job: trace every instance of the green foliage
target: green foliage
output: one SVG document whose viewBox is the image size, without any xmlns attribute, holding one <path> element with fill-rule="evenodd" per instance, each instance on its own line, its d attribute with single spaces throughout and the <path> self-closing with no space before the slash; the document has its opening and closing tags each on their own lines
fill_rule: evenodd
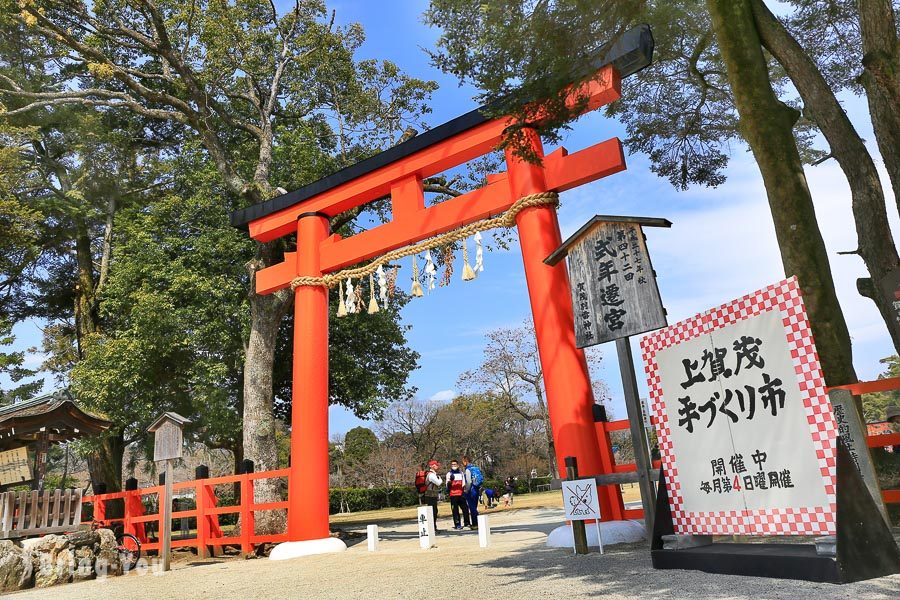
<svg viewBox="0 0 900 600">
<path fill-rule="evenodd" d="M 242 265 L 252 254 L 252 243 L 230 225 L 199 153 L 186 152 L 174 166 L 174 191 L 146 208 L 122 211 L 116 220 L 116 248 L 110 278 L 102 296 L 101 312 L 107 331 L 91 339 L 83 359 L 72 371 L 72 385 L 83 404 L 125 426 L 127 442 L 146 440 L 145 428 L 164 410 L 173 410 L 193 419 L 190 431 L 210 445 L 232 448 L 240 436 L 240 377 L 243 355 L 243 342 L 248 330 L 246 299 L 247 274 Z"/>
<path fill-rule="evenodd" d="M 366 460 L 378 446 L 378 440 L 374 432 L 368 428 L 359 426 L 349 430 L 345 435 L 344 442 L 344 460 L 351 464 L 359 464 Z"/>
<path fill-rule="evenodd" d="M 630 151 L 644 153 L 650 158 L 652 170 L 681 190 L 693 185 L 717 186 L 723 182 L 732 142 L 740 137 L 738 116 L 704 2 L 694 0 L 581 2 L 577 0 L 549 2 L 507 0 L 485 3 L 472 0 L 432 0 L 425 20 L 443 30 L 433 59 L 436 66 L 482 89 L 481 101 L 495 102 L 496 113 L 512 112 L 521 122 L 531 122 L 538 110 L 548 111 L 551 117 L 538 127 L 545 138 L 556 142 L 559 130 L 572 118 L 573 111 L 564 107 L 560 90 L 576 76 L 594 72 L 594 63 L 624 30 L 640 23 L 650 23 L 655 41 L 653 64 L 623 82 L 621 100 L 606 107 L 605 113 L 625 124 L 627 135 L 624 141 Z M 812 149 L 811 122 L 799 121 L 795 134 L 806 159 L 813 162 L 824 154 Z M 794 105 L 783 73 L 773 66 L 772 80 Z M 548 99 L 529 108 L 521 108 L 522 102 L 536 98 Z M 515 145 L 521 141 L 511 136 L 506 142 Z"/>
<path fill-rule="evenodd" d="M 886 392 L 882 392 L 862 394 L 863 416 L 866 422 L 880 422 L 886 420 L 886 409 L 890 406 L 900 407 L 900 390 L 893 390 Z M 880 360 L 881 364 L 886 365 L 886 369 L 883 373 L 879 375 L 878 379 L 882 379 L 900 377 L 900 357 L 893 355 Z"/>
<path fill-rule="evenodd" d="M 4 352 L 2 349 L 13 344 L 16 338 L 12 335 L 12 327 L 0 317 L 0 377 L 8 377 L 12 384 L 16 384 L 22 380 L 35 375 L 35 371 L 24 367 L 25 352 Z M 38 393 L 44 385 L 42 379 L 37 381 L 22 383 L 18 385 L 12 385 L 7 389 L 0 388 L 0 407 L 19 401 L 28 399 Z"/>
<path fill-rule="evenodd" d="M 356 488 L 333 488 L 329 490 L 329 508 L 330 514 L 336 514 L 342 511 L 356 512 L 382 509 L 380 508 L 413 506 L 418 504 L 418 495 L 413 486 L 393 486 L 391 487 Z"/>
</svg>

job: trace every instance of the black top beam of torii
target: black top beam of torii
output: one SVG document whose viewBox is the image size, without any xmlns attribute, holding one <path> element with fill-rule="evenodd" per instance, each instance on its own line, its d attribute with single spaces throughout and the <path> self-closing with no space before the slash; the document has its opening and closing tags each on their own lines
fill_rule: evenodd
<svg viewBox="0 0 900 600">
<path fill-rule="evenodd" d="M 491 118 L 484 115 L 488 106 L 483 106 L 462 115 L 399 144 L 298 189 L 260 203 L 232 212 L 230 219 L 232 226 L 246 230 L 250 222 L 262 218 L 299 203 L 389 164 L 393 163 L 457 134 L 477 126 Z M 603 57 L 590 66 L 590 73 L 610 63 L 614 65 L 623 79 L 641 70 L 651 63 L 654 46 L 654 42 L 649 24 L 642 24 L 627 31 L 613 44 Z"/>
</svg>

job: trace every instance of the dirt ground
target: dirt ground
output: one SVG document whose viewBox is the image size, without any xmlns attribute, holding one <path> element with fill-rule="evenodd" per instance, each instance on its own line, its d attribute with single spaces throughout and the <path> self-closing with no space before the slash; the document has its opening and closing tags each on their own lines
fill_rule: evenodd
<svg viewBox="0 0 900 600">
<path fill-rule="evenodd" d="M 17 593 L 16 599 L 71 600 L 86 598 L 235 598 L 243 600 L 261 598 L 366 598 L 444 598 L 461 595 L 482 598 L 580 598 L 602 595 L 608 598 L 742 599 L 747 598 L 825 600 L 835 598 L 868 600 L 900 598 L 900 575 L 843 586 L 734 576 L 715 576 L 698 572 L 652 570 L 646 544 L 608 547 L 605 554 L 572 555 L 571 550 L 545 548 L 546 534 L 562 522 L 562 511 L 557 508 L 532 508 L 501 511 L 491 515 L 491 548 L 479 549 L 476 531 L 453 532 L 438 536 L 436 548 L 420 550 L 413 521 L 381 523 L 379 551 L 370 553 L 361 534 L 345 553 L 306 557 L 285 561 L 229 559 L 179 560 L 169 573 L 132 573 L 127 576 Z M 366 525 L 345 525 L 346 529 L 363 534 Z M 448 527 L 444 511 L 441 526 Z"/>
</svg>

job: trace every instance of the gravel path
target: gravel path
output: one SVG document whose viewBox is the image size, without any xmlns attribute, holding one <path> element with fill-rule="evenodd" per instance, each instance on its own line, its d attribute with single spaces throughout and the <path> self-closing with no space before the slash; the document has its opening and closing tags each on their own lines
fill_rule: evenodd
<svg viewBox="0 0 900 600">
<path fill-rule="evenodd" d="M 81 598 L 238 598 L 242 600 L 280 598 L 442 598 L 457 596 L 542 600 L 552 598 L 578 598 L 602 595 L 608 598 L 738 599 L 754 598 L 802 600 L 806 598 L 867 600 L 900 598 L 900 575 L 842 586 L 735 576 L 715 576 L 694 571 L 653 571 L 645 544 L 608 547 L 606 553 L 577 556 L 563 549 L 549 549 L 544 546 L 545 534 L 562 522 L 561 509 L 512 510 L 492 516 L 492 548 L 480 550 L 476 531 L 439 535 L 436 549 L 419 550 L 414 524 L 383 524 L 379 552 L 368 553 L 364 537 L 344 553 L 300 558 L 287 561 L 224 559 L 177 563 L 173 571 L 161 575 L 139 574 L 18 593 L 17 598 L 73 600 Z"/>
</svg>

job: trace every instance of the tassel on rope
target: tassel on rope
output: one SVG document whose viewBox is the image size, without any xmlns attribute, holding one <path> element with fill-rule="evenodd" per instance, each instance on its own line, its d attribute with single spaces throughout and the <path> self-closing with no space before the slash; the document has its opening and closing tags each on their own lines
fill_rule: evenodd
<svg viewBox="0 0 900 600">
<path fill-rule="evenodd" d="M 387 293 L 389 297 L 393 297 L 396 289 L 396 285 L 398 274 L 399 266 L 393 266 L 389 271 L 386 276 L 387 280 Z"/>
<path fill-rule="evenodd" d="M 369 277 L 370 291 L 370 299 L 367 312 L 371 314 L 377 313 L 379 311 L 379 307 L 376 301 L 375 296 L 375 290 L 374 275 L 370 273 Z"/>
<path fill-rule="evenodd" d="M 415 297 L 422 297 L 424 294 L 422 287 L 419 281 L 419 275 L 417 259 L 416 255 L 413 255 L 412 260 L 412 279 L 411 294 Z"/>
<path fill-rule="evenodd" d="M 435 289 L 435 284 L 436 268 L 431 255 L 430 250 L 426 250 L 425 257 L 426 262 L 424 270 L 426 275 L 426 279 L 427 283 L 426 288 L 430 291 Z"/>
<path fill-rule="evenodd" d="M 474 238 L 476 245 L 476 255 L 475 264 L 473 269 L 476 273 L 483 272 L 484 268 L 483 251 L 482 237 L 480 232 L 475 232 Z"/>
<path fill-rule="evenodd" d="M 379 289 L 379 297 L 381 301 L 382 306 L 387 307 L 388 292 L 387 289 L 387 279 L 382 265 L 379 265 L 376 273 Z"/>
<path fill-rule="evenodd" d="M 453 265 L 455 258 L 452 244 L 448 244 L 444 249 L 444 254 L 443 258 L 445 269 L 440 285 L 442 287 L 449 285 L 451 281 L 454 269 L 454 265 Z"/>
<path fill-rule="evenodd" d="M 464 264 L 462 277 L 463 281 L 469 281 L 475 279 L 476 275 L 472 267 L 469 263 L 468 252 L 467 239 L 463 239 L 463 258 Z"/>
<path fill-rule="evenodd" d="M 339 280 L 338 302 L 338 306 L 336 316 L 339 317 L 343 317 L 347 315 L 347 312 L 345 304 L 344 297 L 343 282 Z"/>
<path fill-rule="evenodd" d="M 355 302 L 356 308 L 355 312 L 360 313 L 366 310 L 366 304 L 364 300 L 363 291 L 363 284 L 362 279 L 356 287 L 355 294 Z"/>
<path fill-rule="evenodd" d="M 354 291 L 352 277 L 346 281 L 347 283 L 345 301 L 345 309 L 348 314 L 356 313 L 355 293 Z"/>
</svg>

